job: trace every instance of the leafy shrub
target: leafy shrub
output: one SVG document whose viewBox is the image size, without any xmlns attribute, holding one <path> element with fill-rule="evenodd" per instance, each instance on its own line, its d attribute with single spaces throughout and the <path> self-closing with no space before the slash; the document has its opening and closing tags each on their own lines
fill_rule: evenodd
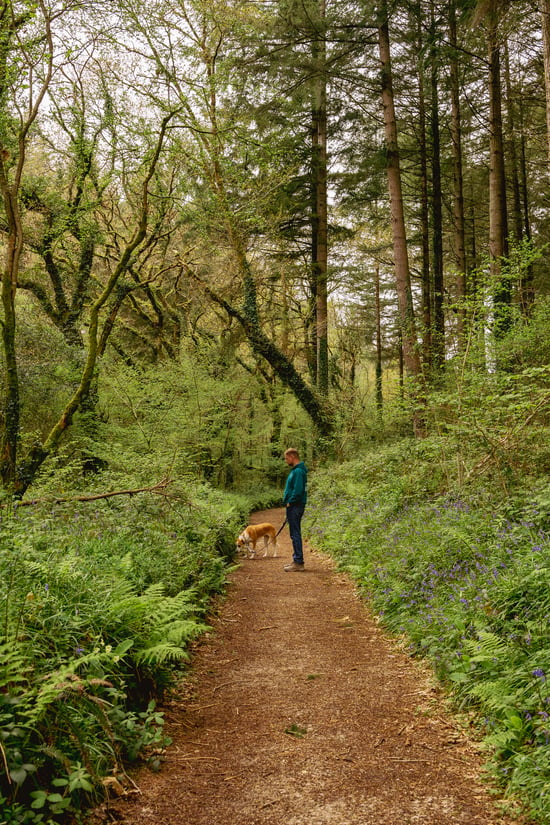
<svg viewBox="0 0 550 825">
<path fill-rule="evenodd" d="M 155 702 L 180 674 L 189 656 L 189 644 L 206 629 L 206 616 L 212 594 L 222 591 L 235 548 L 234 538 L 250 507 L 247 498 L 227 496 L 202 484 L 187 484 L 185 489 L 172 490 L 170 499 L 143 495 L 87 503 L 17 507 L 11 516 L 4 514 L 0 527 L 0 801 L 6 822 L 56 823 L 104 793 L 106 780 L 124 781 L 124 764 L 141 757 L 158 761 L 157 753 L 166 743 L 162 715 Z"/>
</svg>

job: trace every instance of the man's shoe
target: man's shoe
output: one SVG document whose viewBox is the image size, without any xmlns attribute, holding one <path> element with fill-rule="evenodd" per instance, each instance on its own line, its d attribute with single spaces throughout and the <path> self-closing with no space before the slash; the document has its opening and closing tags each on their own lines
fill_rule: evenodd
<svg viewBox="0 0 550 825">
<path fill-rule="evenodd" d="M 291 562 L 293 563 L 284 566 L 284 571 L 287 572 L 303 572 L 304 570 L 304 564 L 299 564 L 295 562 Z"/>
</svg>

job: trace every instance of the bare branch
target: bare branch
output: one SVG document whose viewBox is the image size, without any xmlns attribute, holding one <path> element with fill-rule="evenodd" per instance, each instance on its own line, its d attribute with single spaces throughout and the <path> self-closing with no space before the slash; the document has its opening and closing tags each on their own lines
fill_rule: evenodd
<svg viewBox="0 0 550 825">
<path fill-rule="evenodd" d="M 117 496 L 125 495 L 132 496 L 137 494 L 146 492 L 163 495 L 167 495 L 166 488 L 173 483 L 173 480 L 166 478 L 153 485 L 140 488 L 111 491 L 89 495 L 85 495 L 62 498 L 50 498 L 21 500 L 17 502 L 17 507 L 28 506 L 32 506 L 40 504 L 54 504 L 78 502 L 88 502 L 111 498 Z"/>
</svg>

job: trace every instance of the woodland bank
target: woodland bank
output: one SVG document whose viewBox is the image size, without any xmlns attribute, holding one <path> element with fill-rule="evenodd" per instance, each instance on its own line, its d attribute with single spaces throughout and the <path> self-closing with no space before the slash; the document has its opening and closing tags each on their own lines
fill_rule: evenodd
<svg viewBox="0 0 550 825">
<path fill-rule="evenodd" d="M 488 771 L 509 796 L 517 795 L 540 823 L 550 823 L 550 690 L 547 679 L 550 674 L 550 489 L 545 478 L 510 489 L 497 488 L 498 472 L 474 484 L 445 490 L 441 480 L 450 478 L 449 468 L 457 457 L 448 453 L 445 466 L 441 440 L 402 441 L 313 476 L 312 494 L 306 520 L 310 539 L 315 546 L 329 552 L 354 579 L 386 628 L 399 636 L 414 657 L 425 657 L 450 695 L 457 710 L 470 712 L 484 744 Z"/>
</svg>

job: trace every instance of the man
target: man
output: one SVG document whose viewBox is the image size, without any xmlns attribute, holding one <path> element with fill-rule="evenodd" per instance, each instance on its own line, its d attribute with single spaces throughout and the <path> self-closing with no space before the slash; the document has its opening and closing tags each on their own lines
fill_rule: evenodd
<svg viewBox="0 0 550 825">
<path fill-rule="evenodd" d="M 292 563 L 284 567 L 285 572 L 299 572 L 304 570 L 304 562 L 301 529 L 301 522 L 307 499 L 307 469 L 304 462 L 300 460 L 298 450 L 289 447 L 284 454 L 285 461 L 291 469 L 287 479 L 284 491 L 283 502 L 286 507 L 286 515 L 293 547 L 293 559 Z"/>
</svg>

